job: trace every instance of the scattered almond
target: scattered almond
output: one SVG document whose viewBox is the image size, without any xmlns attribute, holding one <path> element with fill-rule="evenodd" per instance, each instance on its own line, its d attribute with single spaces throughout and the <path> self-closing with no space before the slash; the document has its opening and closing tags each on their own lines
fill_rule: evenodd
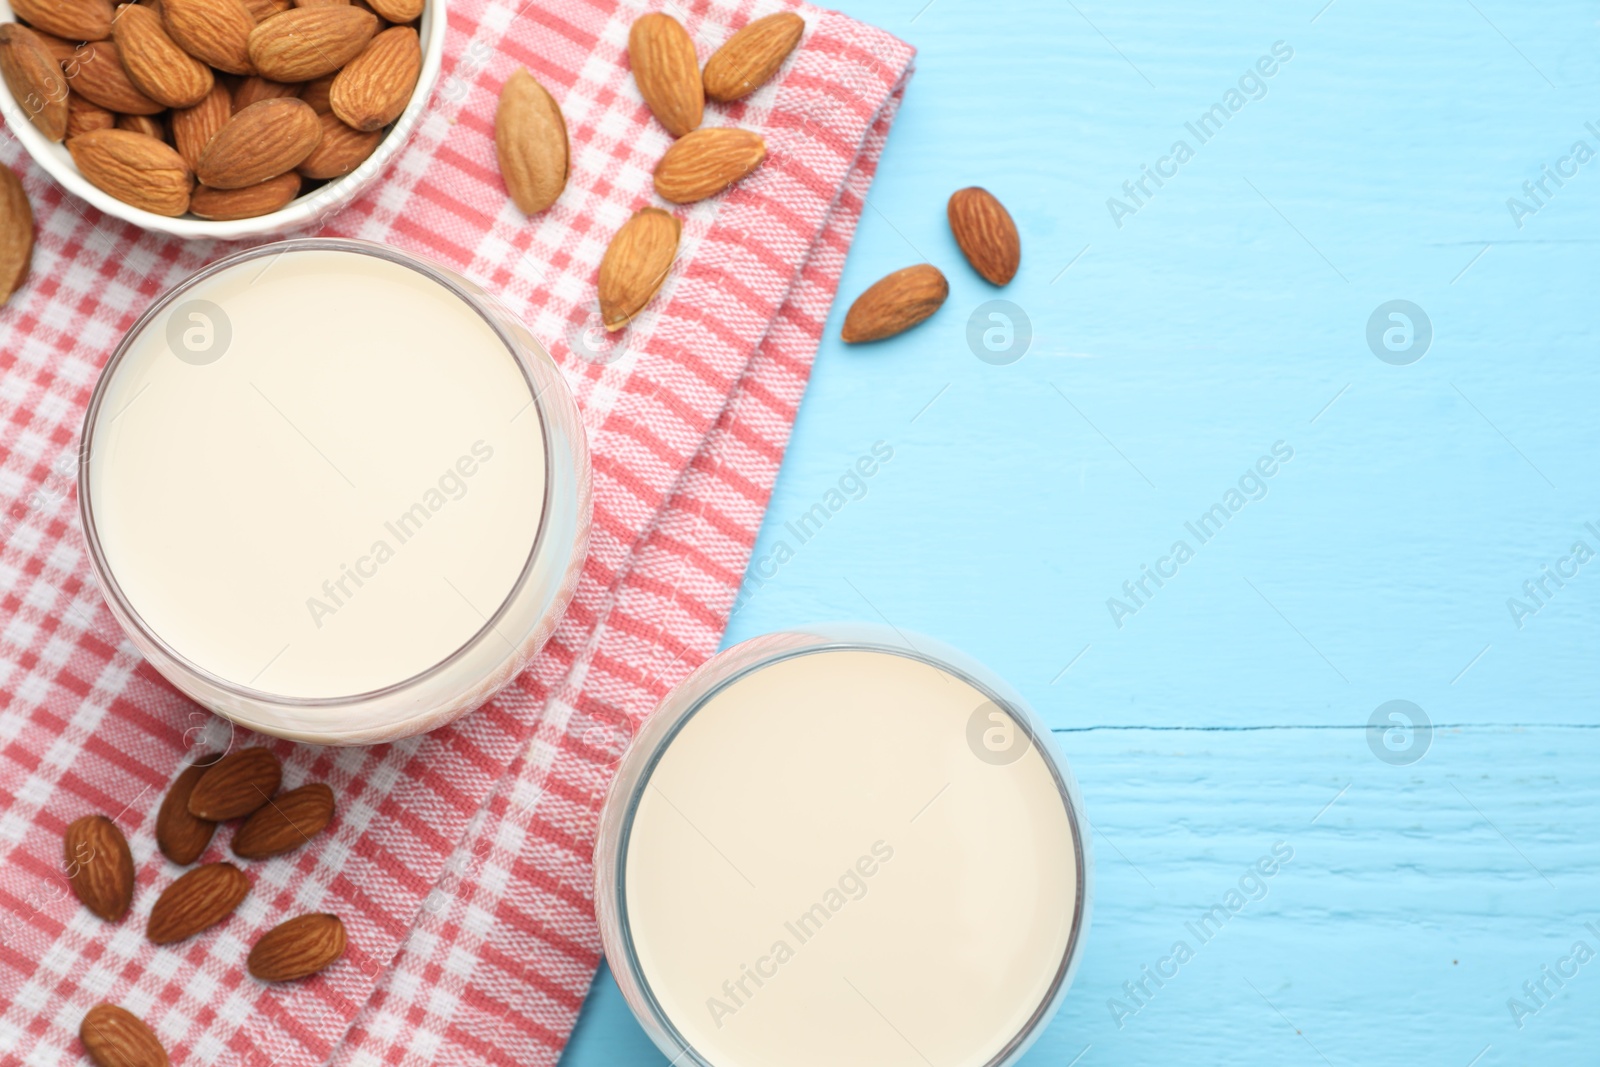
<svg viewBox="0 0 1600 1067">
<path fill-rule="evenodd" d="M 156 214 L 173 217 L 183 214 L 187 210 L 192 181 L 191 170 L 178 153 L 166 144 L 142 134 L 116 129 L 101 129 L 71 139 L 67 147 L 81 174 L 92 184 L 128 204 Z"/>
<path fill-rule="evenodd" d="M 99 1067 L 169 1067 L 168 1055 L 155 1034 L 145 1023 L 126 1009 L 107 1003 L 99 1003 L 86 1013 L 80 1027 L 79 1036 L 92 1061 Z"/>
<path fill-rule="evenodd" d="M 196 217 L 212 221 L 226 221 L 257 217 L 279 210 L 298 197 L 302 182 L 301 175 L 293 170 L 248 187 L 230 190 L 219 190 L 203 185 L 197 186 L 191 197 L 190 210 Z M 257 815 L 271 808 L 258 809 Z"/>
<path fill-rule="evenodd" d="M 192 168 L 196 166 L 204 149 L 232 116 L 232 101 L 227 86 L 218 81 L 208 96 L 193 107 L 175 110 L 172 114 L 169 123 L 174 145 L 179 153 Z"/>
<path fill-rule="evenodd" d="M 188 802 L 195 786 L 208 769 L 206 765 L 195 763 L 184 767 L 169 788 L 158 811 L 155 827 L 157 844 L 161 852 L 172 862 L 182 865 L 194 863 L 204 852 L 214 833 L 217 823 L 195 817 L 188 809 Z"/>
<path fill-rule="evenodd" d="M 69 139 L 92 130 L 113 128 L 116 124 L 116 114 L 109 110 L 89 101 L 80 94 L 74 93 L 69 95 L 66 135 Z"/>
<path fill-rule="evenodd" d="M 249 56 L 262 76 L 281 82 L 302 82 L 334 72 L 359 55 L 378 30 L 378 17 L 350 5 L 294 9 L 260 23 L 249 37 Z"/>
<path fill-rule="evenodd" d="M 349 128 L 333 114 L 329 112 L 317 115 L 322 128 L 322 137 L 316 148 L 297 168 L 299 174 L 308 179 L 331 179 L 341 177 L 353 171 L 373 153 L 383 136 L 378 132 L 362 132 Z"/>
<path fill-rule="evenodd" d="M 161 20 L 171 38 L 191 55 L 223 72 L 244 75 L 255 74 L 255 69 L 249 55 L 247 42 L 258 21 L 242 0 L 162 0 Z"/>
<path fill-rule="evenodd" d="M 138 89 L 150 98 L 168 107 L 189 107 L 197 103 L 210 92 L 214 79 L 211 69 L 178 46 L 166 32 L 159 16 L 147 7 L 126 4 L 119 11 L 113 25 L 113 36 L 129 78 Z"/>
<path fill-rule="evenodd" d="M 709 59 L 704 67 L 703 82 L 706 98 L 725 103 L 739 100 L 764 84 L 774 75 L 799 42 L 805 30 L 805 21 L 794 12 L 779 12 L 752 21 L 735 33 Z"/>
<path fill-rule="evenodd" d="M 194 171 L 201 182 L 215 189 L 239 189 L 295 169 L 310 155 L 321 139 L 322 128 L 316 113 L 302 101 L 294 98 L 276 98 L 255 103 L 234 115 L 211 140 L 202 153 Z M 248 810 L 252 810 L 271 795 L 269 790 Z M 204 789 L 207 783 L 204 779 L 199 788 Z"/>
<path fill-rule="evenodd" d="M 676 217 L 658 208 L 648 207 L 639 211 L 626 222 L 613 238 L 603 257 L 599 268 L 598 291 L 602 320 L 607 330 L 619 330 L 642 311 L 662 285 L 670 270 L 679 244 L 681 225 Z"/>
<path fill-rule="evenodd" d="M 222 821 L 247 815 L 264 805 L 276 792 L 281 781 L 282 769 L 277 756 L 267 748 L 253 747 L 230 753 L 209 767 L 196 784 L 188 798 L 188 810 L 197 817 L 214 821 Z"/>
<path fill-rule="evenodd" d="M 34 239 L 34 222 L 31 207 L 20 181 L 10 168 L 0 164 L 0 307 L 25 283 L 29 272 Z"/>
<path fill-rule="evenodd" d="M 551 96 L 526 69 L 519 68 L 510 75 L 502 87 L 495 117 L 495 146 L 502 177 L 514 202 L 526 215 L 534 215 L 547 209 L 558 199 L 567 182 L 569 169 L 569 146 L 567 129 L 559 107 Z"/>
<path fill-rule="evenodd" d="M 664 199 L 677 204 L 687 204 L 718 194 L 756 169 L 766 157 L 765 141 L 755 132 L 734 128 L 707 128 L 693 131 L 685 135 L 669 148 L 654 170 L 654 186 Z"/>
<path fill-rule="evenodd" d="M 924 321 L 938 309 L 948 296 L 948 284 L 942 273 L 931 264 L 921 264 L 893 272 L 871 286 L 857 298 L 847 313 L 841 334 L 846 343 L 859 343 L 880 340 L 902 332 Z"/>
<path fill-rule="evenodd" d="M 51 141 L 59 142 L 65 137 L 68 121 L 68 88 L 59 64 L 39 35 L 27 27 L 14 23 L 0 24 L 0 75 L 33 126 Z"/>
<path fill-rule="evenodd" d="M 67 876 L 76 896 L 93 913 L 106 921 L 117 921 L 125 915 L 131 904 L 134 886 L 134 865 L 126 838 L 115 824 L 103 815 L 89 815 L 74 821 L 67 829 L 64 840 L 64 857 Z"/>
<path fill-rule="evenodd" d="M 110 0 L 13 0 L 10 6 L 17 17 L 26 21 L 30 26 L 70 41 L 98 41 L 110 37 L 114 12 Z"/>
<path fill-rule="evenodd" d="M 980 187 L 969 187 L 952 194 L 947 205 L 949 225 L 959 246 L 975 270 L 995 286 L 1004 286 L 1015 276 L 1020 262 L 1020 242 L 1017 229 L 1008 211 L 991 193 Z"/>
<path fill-rule="evenodd" d="M 250 888 L 249 880 L 238 868 L 228 863 L 211 863 L 194 868 L 169 885 L 157 900 L 150 914 L 146 929 L 147 938 L 153 943 L 164 944 L 185 940 L 226 919 L 244 899 Z"/>
<path fill-rule="evenodd" d="M 639 17 L 630 28 L 628 56 L 639 91 L 655 117 L 674 137 L 680 137 L 699 127 L 703 116 L 704 91 L 694 44 L 683 25 L 670 14 L 652 13 Z"/>
<path fill-rule="evenodd" d="M 248 956 L 247 965 L 250 974 L 261 981 L 278 982 L 293 981 L 319 972 L 338 960 L 343 955 L 346 945 L 346 932 L 342 921 L 333 914 L 307 914 L 285 921 L 263 935 L 252 948 Z"/>
<path fill-rule="evenodd" d="M 324 829 L 333 817 L 335 804 L 332 788 L 323 783 L 310 783 L 280 795 L 251 815 L 234 834 L 231 846 L 234 854 L 244 859 L 261 859 L 298 848 Z"/>
<path fill-rule="evenodd" d="M 396 26 L 377 34 L 362 53 L 338 71 L 330 88 L 329 101 L 332 112 L 352 128 L 365 132 L 380 130 L 398 118 L 411 98 L 421 70 L 422 55 L 417 31 L 408 26 Z"/>
<path fill-rule="evenodd" d="M 71 61 L 63 65 L 71 90 L 96 104 L 120 114 L 157 114 L 166 109 L 164 105 L 151 99 L 133 85 L 123 65 L 116 45 L 110 41 L 99 41 L 82 45 Z"/>
<path fill-rule="evenodd" d="M 409 23 L 420 17 L 424 6 L 424 0 L 369 0 L 366 4 L 356 6 L 366 6 L 386 21 L 396 24 Z"/>
</svg>

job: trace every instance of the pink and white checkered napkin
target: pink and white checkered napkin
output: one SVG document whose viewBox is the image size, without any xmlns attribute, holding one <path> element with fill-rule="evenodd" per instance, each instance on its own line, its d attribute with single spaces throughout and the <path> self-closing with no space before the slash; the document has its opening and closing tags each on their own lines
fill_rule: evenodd
<svg viewBox="0 0 1600 1067">
<path fill-rule="evenodd" d="M 585 358 L 598 262 L 611 233 L 652 197 L 650 170 L 670 141 L 642 104 L 625 62 L 628 27 L 647 5 L 603 0 L 452 0 L 444 79 L 419 130 L 384 180 L 323 231 L 392 243 L 453 265 L 500 295 L 552 349 L 580 401 L 593 448 L 595 509 L 590 555 L 572 606 L 550 644 L 505 693 L 472 715 L 428 736 L 362 750 L 270 743 L 284 759 L 286 788 L 311 779 L 332 783 L 341 803 L 335 823 L 311 848 L 245 866 L 254 888 L 225 924 L 178 946 L 153 948 L 141 932 L 153 900 L 180 872 L 154 849 L 153 824 L 161 794 L 198 734 L 227 741 L 229 729 L 177 693 L 123 639 L 89 574 L 73 501 L 77 435 L 98 368 L 140 311 L 164 289 L 229 248 L 160 238 L 104 217 L 53 187 L 10 141 L 0 159 L 20 172 L 39 219 L 33 276 L 0 317 L 0 1065 L 81 1062 L 76 1030 L 90 1005 L 109 999 L 149 1021 L 178 1064 L 554 1063 L 564 1045 L 601 954 L 592 908 L 591 853 L 602 795 L 621 750 L 663 693 L 717 648 L 768 499 L 870 180 L 911 67 L 908 45 L 838 14 L 800 5 L 808 33 L 778 80 L 737 106 L 708 108 L 707 124 L 737 124 L 765 134 L 770 159 L 729 194 L 685 209 L 680 261 L 650 310 L 628 330 L 620 359 Z M 498 87 L 516 66 L 528 66 L 562 103 L 573 145 L 570 186 L 552 211 L 528 221 L 509 204 L 495 165 L 491 128 Z M 61 869 L 61 835 L 70 820 L 92 811 L 113 815 L 131 841 L 138 871 L 134 913 L 114 926 L 94 918 L 71 897 Z M 242 968 L 250 943 L 279 920 L 309 910 L 339 913 L 351 934 L 346 959 L 319 977 L 281 988 L 257 984 Z M 775 0 L 667 0 L 705 56 L 735 28 L 778 7 Z M 224 858 L 227 830 L 204 858 Z"/>
</svg>

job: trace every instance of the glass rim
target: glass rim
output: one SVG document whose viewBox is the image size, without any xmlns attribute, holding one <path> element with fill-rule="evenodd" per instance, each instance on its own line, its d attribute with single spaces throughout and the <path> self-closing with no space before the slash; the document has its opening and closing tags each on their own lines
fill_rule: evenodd
<svg viewBox="0 0 1600 1067">
<path fill-rule="evenodd" d="M 544 544 L 551 519 L 554 485 L 552 427 L 542 396 L 520 351 L 523 341 L 512 337 L 480 296 L 466 290 L 433 263 L 410 252 L 355 238 L 305 237 L 264 243 L 223 257 L 195 271 L 158 297 L 130 326 L 102 368 L 85 414 L 79 445 L 78 469 L 79 515 L 94 571 L 122 624 L 129 625 L 177 665 L 228 696 L 278 708 L 336 708 L 393 696 L 442 674 L 482 643 L 496 628 L 530 578 Z M 528 554 L 515 581 L 482 626 L 446 656 L 417 673 L 375 689 L 334 697 L 296 697 L 266 691 L 225 679 L 178 652 L 145 620 L 123 591 L 104 554 L 94 517 L 90 474 L 96 424 L 109 387 L 133 344 L 163 311 L 199 283 L 235 265 L 266 256 L 318 250 L 372 256 L 412 270 L 445 288 L 474 312 L 491 329 L 517 367 L 540 418 L 540 436 L 543 449 L 544 489 L 538 525 Z M 528 334 L 557 376 L 560 372 L 540 340 Z"/>
</svg>

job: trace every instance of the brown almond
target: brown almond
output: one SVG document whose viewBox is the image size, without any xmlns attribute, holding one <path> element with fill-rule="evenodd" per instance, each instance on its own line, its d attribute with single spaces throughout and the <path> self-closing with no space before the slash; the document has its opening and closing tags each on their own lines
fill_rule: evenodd
<svg viewBox="0 0 1600 1067">
<path fill-rule="evenodd" d="M 675 216 L 659 208 L 647 207 L 639 211 L 621 227 L 610 243 L 599 266 L 598 294 L 602 320 L 607 330 L 619 330 L 642 311 L 665 281 L 676 255 L 681 233 L 681 224 Z"/>
<path fill-rule="evenodd" d="M 302 84 L 298 95 L 320 115 L 331 112 L 331 104 L 329 99 L 332 83 L 338 77 L 336 73 L 316 78 Z"/>
<path fill-rule="evenodd" d="M 198 818 L 219 821 L 245 816 L 260 808 L 275 794 L 281 782 L 282 770 L 278 757 L 267 748 L 253 747 L 230 753 L 211 765 L 201 777 L 189 795 L 188 810 Z"/>
<path fill-rule="evenodd" d="M 249 892 L 250 882 L 243 872 L 230 863 L 208 863 L 190 870 L 166 888 L 153 906 L 146 927 L 147 939 L 156 944 L 167 944 L 187 939 L 222 921 L 232 914 Z"/>
<path fill-rule="evenodd" d="M 341 177 L 351 172 L 369 157 L 382 139 L 382 133 L 357 131 L 347 126 L 332 112 L 317 115 L 322 128 L 322 139 L 313 151 L 296 169 L 303 177 L 311 179 L 329 179 Z"/>
<path fill-rule="evenodd" d="M 997 286 L 1004 286 L 1015 276 L 1020 262 L 1020 240 L 1014 221 L 1004 206 L 988 191 L 980 187 L 969 187 L 952 194 L 947 205 L 949 225 L 959 246 L 974 269 L 989 282 Z"/>
<path fill-rule="evenodd" d="M 129 78 L 145 95 L 169 107 L 177 108 L 193 106 L 210 93 L 215 78 L 209 67 L 183 50 L 166 32 L 158 15 L 145 6 L 122 6 L 113 24 L 113 35 Z"/>
<path fill-rule="evenodd" d="M 841 333 L 842 339 L 849 344 L 880 340 L 902 332 L 930 317 L 948 297 L 948 283 L 942 273 L 931 264 L 921 264 L 893 272 L 875 283 L 859 296 L 849 309 Z"/>
<path fill-rule="evenodd" d="M 293 7 L 303 8 L 325 6 L 349 6 L 353 0 L 294 0 Z"/>
<path fill-rule="evenodd" d="M 176 151 L 162 142 L 142 134 L 120 129 L 105 129 L 88 132 L 73 139 L 66 145 L 81 174 L 92 184 L 120 200 L 156 214 L 172 217 L 180 216 L 187 210 L 192 181 L 192 171 Z"/>
<path fill-rule="evenodd" d="M 234 115 L 247 107 L 262 100 L 300 97 L 303 86 L 299 83 L 290 83 L 278 82 L 255 75 L 243 79 L 232 94 L 232 107 Z"/>
<path fill-rule="evenodd" d="M 293 201 L 299 194 L 302 182 L 301 175 L 293 170 L 259 183 L 239 189 L 219 190 L 203 185 L 197 186 L 191 197 L 190 212 L 200 218 L 212 221 L 226 221 L 258 217 L 281 209 Z M 258 809 L 257 815 L 271 808 Z"/>
<path fill-rule="evenodd" d="M 102 815 L 89 815 L 74 821 L 67 829 L 64 840 L 65 871 L 76 896 L 93 913 L 106 921 L 117 921 L 125 915 L 131 904 L 134 886 L 134 865 L 126 838 L 110 819 Z"/>
<path fill-rule="evenodd" d="M 378 30 L 378 17 L 349 5 L 312 8 L 296 8 L 261 22 L 249 37 L 249 54 L 259 73 L 265 77 L 281 82 L 303 82 L 338 70 L 361 53 Z"/>
<path fill-rule="evenodd" d="M 337 73 L 330 90 L 329 99 L 331 110 L 350 127 L 365 132 L 380 130 L 398 118 L 411 98 L 421 71 L 422 56 L 417 32 L 408 26 L 395 26 L 376 35 L 363 52 Z"/>
<path fill-rule="evenodd" d="M 248 40 L 258 21 L 242 0 L 163 0 L 161 12 L 162 22 L 171 38 L 192 56 L 224 72 L 243 75 L 256 73 L 248 51 Z"/>
<path fill-rule="evenodd" d="M 30 203 L 17 175 L 8 167 L 0 165 L 0 306 L 4 305 L 25 282 L 29 273 L 34 239 L 34 221 Z"/>
<path fill-rule="evenodd" d="M 119 114 L 157 114 L 166 109 L 164 105 L 151 99 L 137 88 L 128 76 L 116 45 L 110 41 L 98 41 L 85 44 L 78 48 L 72 59 L 62 65 L 72 91 L 101 106 Z"/>
<path fill-rule="evenodd" d="M 212 839 L 216 826 L 215 822 L 198 818 L 188 811 L 188 800 L 195 786 L 208 769 L 208 765 L 190 764 L 182 769 L 165 796 L 157 814 L 155 832 L 158 848 L 172 862 L 182 865 L 192 864 L 202 855 Z"/>
<path fill-rule="evenodd" d="M 794 12 L 779 12 L 750 22 L 730 37 L 707 61 L 703 73 L 704 95 L 713 100 L 726 103 L 739 100 L 770 80 L 799 42 L 805 30 L 805 21 Z"/>
<path fill-rule="evenodd" d="M 115 121 L 114 128 L 127 130 L 144 134 L 159 141 L 166 141 L 166 130 L 164 124 L 158 117 L 139 115 L 118 115 Z"/>
<path fill-rule="evenodd" d="M 718 194 L 756 169 L 766 157 L 765 142 L 757 133 L 737 128 L 706 128 L 686 134 L 668 149 L 655 168 L 654 183 L 656 190 L 665 199 L 676 204 L 687 204 Z"/>
<path fill-rule="evenodd" d="M 24 20 L 31 26 L 70 41 L 99 41 L 110 37 L 114 13 L 112 4 L 107 0 L 13 0 L 10 6 L 17 17 Z"/>
<path fill-rule="evenodd" d="M 297 167 L 313 152 L 322 137 L 322 128 L 317 115 L 308 105 L 296 98 L 278 98 L 258 102 L 237 113 L 210 141 L 195 168 L 196 175 L 202 183 L 216 189 L 238 189 L 275 177 Z"/>
<path fill-rule="evenodd" d="M 285 921 L 264 934 L 251 949 L 247 961 L 248 972 L 260 981 L 283 982 L 297 980 L 319 972 L 338 960 L 344 953 L 347 940 L 344 925 L 337 915 L 318 913 L 299 916 Z"/>
<path fill-rule="evenodd" d="M 292 0 L 242 0 L 258 23 L 278 14 L 291 10 L 294 6 Z"/>
<path fill-rule="evenodd" d="M 59 142 L 65 137 L 68 121 L 68 87 L 59 64 L 40 36 L 29 28 L 16 23 L 0 24 L 0 73 L 15 100 L 32 124 L 50 141 Z"/>
<path fill-rule="evenodd" d="M 396 24 L 410 23 L 420 17 L 424 8 L 424 0 L 367 0 L 365 5 L 358 4 L 357 6 L 367 6 L 379 16 L 389 22 Z"/>
<path fill-rule="evenodd" d="M 97 129 L 106 129 L 115 127 L 117 117 L 115 113 L 89 101 L 80 94 L 72 92 L 68 99 L 68 114 L 66 136 L 70 138 Z"/>
<path fill-rule="evenodd" d="M 179 153 L 192 168 L 196 166 L 204 149 L 215 135 L 230 120 L 232 113 L 232 102 L 228 87 L 218 81 L 205 99 L 192 107 L 173 111 L 169 123 L 174 145 Z"/>
<path fill-rule="evenodd" d="M 64 64 L 71 60 L 81 45 L 65 39 L 36 29 L 35 33 L 58 64 Z"/>
<path fill-rule="evenodd" d="M 170 1067 L 168 1055 L 153 1030 L 139 1018 L 122 1007 L 100 1002 L 86 1013 L 80 1027 L 79 1036 L 92 1061 L 99 1067 Z"/>
<path fill-rule="evenodd" d="M 324 829 L 333 817 L 335 803 L 332 789 L 324 783 L 309 783 L 278 796 L 250 816 L 234 834 L 231 846 L 233 853 L 243 859 L 262 859 L 298 848 Z"/>
<path fill-rule="evenodd" d="M 559 107 L 554 99 L 526 69 L 520 67 L 510 75 L 502 87 L 495 117 L 495 147 L 500 170 L 508 191 L 519 209 L 529 216 L 544 211 L 558 199 L 567 182 L 569 171 L 569 145 L 567 128 Z"/>
<path fill-rule="evenodd" d="M 704 91 L 693 41 L 681 23 L 670 14 L 652 13 L 639 17 L 630 28 L 628 58 L 641 95 L 655 117 L 674 137 L 681 137 L 699 126 L 703 117 Z"/>
</svg>

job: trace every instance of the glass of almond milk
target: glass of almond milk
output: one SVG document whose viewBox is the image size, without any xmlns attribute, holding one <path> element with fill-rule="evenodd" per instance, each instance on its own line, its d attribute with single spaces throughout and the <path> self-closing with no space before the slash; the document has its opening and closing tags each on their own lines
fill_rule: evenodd
<svg viewBox="0 0 1600 1067">
<path fill-rule="evenodd" d="M 734 1067 L 808 1067 L 819 1063 L 884 1067 L 977 1067 L 1012 1063 L 1028 1047 L 1064 997 L 1079 959 L 1090 910 L 1091 859 L 1077 787 L 1046 729 L 1018 694 L 980 665 L 930 640 L 879 627 L 829 626 L 758 637 L 720 653 L 669 694 L 623 758 L 604 808 L 596 851 L 596 899 L 606 957 L 629 1004 L 658 1047 L 675 1062 Z"/>
<path fill-rule="evenodd" d="M 113 613 L 144 656 L 180 690 L 214 712 L 257 731 L 319 744 L 374 744 L 430 730 L 479 705 L 517 674 L 554 629 L 573 592 L 585 554 L 590 521 L 590 471 L 585 434 L 573 397 L 546 351 L 510 312 L 462 276 L 404 252 L 362 241 L 310 238 L 259 246 L 210 264 L 163 296 L 134 324 L 103 370 L 86 415 L 79 466 L 79 506 L 92 565 Z"/>
</svg>

